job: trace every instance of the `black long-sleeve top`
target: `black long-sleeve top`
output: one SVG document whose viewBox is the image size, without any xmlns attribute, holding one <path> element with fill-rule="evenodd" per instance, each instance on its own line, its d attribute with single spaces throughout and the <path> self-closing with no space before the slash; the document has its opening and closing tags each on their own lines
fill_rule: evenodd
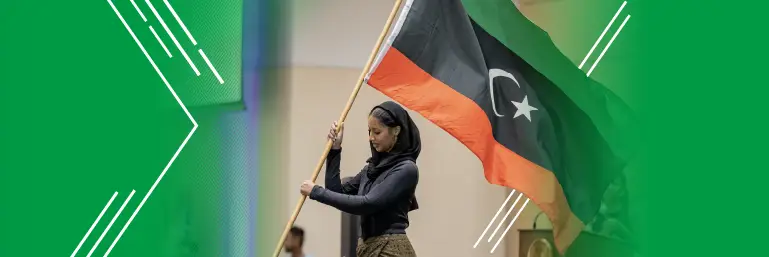
<svg viewBox="0 0 769 257">
<path fill-rule="evenodd" d="M 332 149 L 327 156 L 326 165 L 325 188 L 318 186 L 314 187 L 309 197 L 314 200 L 331 206 L 348 213 L 361 216 L 362 235 L 364 239 L 385 234 L 404 234 L 406 229 L 409 225 L 408 215 L 411 205 L 411 200 L 414 194 L 418 180 L 418 170 L 416 164 L 411 161 L 404 161 L 395 165 L 371 181 L 368 177 L 365 168 L 349 181 L 342 184 L 340 178 L 340 172 L 341 150 Z M 367 187 L 367 183 L 373 183 Z"/>
</svg>

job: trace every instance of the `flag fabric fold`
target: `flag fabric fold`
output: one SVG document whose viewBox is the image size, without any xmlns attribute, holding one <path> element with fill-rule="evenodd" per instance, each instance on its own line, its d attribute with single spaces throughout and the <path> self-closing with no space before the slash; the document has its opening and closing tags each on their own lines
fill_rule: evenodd
<svg viewBox="0 0 769 257">
<path fill-rule="evenodd" d="M 459 140 L 482 161 L 485 177 L 490 183 L 513 188 L 523 193 L 547 214 L 553 225 L 556 245 L 562 254 L 596 214 L 607 186 L 624 167 L 630 154 L 623 128 L 629 126 L 631 119 L 629 108 L 615 95 L 600 84 L 588 78 L 557 50 L 546 34 L 520 14 L 510 0 L 407 0 L 366 78 L 369 85 L 408 108 L 417 112 Z"/>
</svg>

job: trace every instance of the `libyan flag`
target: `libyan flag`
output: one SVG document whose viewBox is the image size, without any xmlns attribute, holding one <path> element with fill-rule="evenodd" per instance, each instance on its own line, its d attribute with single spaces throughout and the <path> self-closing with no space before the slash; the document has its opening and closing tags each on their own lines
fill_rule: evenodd
<svg viewBox="0 0 769 257">
<path fill-rule="evenodd" d="M 408 108 L 417 112 L 462 142 L 482 161 L 485 177 L 490 183 L 512 188 L 521 192 L 547 214 L 553 225 L 555 242 L 559 252 L 564 253 L 598 211 L 606 188 L 624 168 L 632 150 L 629 131 L 633 126 L 628 106 L 604 86 L 589 78 L 556 48 L 547 34 L 522 15 L 510 0 L 405 0 L 406 2 L 366 77 L 368 84 Z"/>
</svg>

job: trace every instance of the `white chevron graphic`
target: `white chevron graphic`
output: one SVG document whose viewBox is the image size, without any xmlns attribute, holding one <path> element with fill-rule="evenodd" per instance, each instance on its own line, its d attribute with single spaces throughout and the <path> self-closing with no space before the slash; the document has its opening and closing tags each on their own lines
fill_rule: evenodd
<svg viewBox="0 0 769 257">
<path fill-rule="evenodd" d="M 120 231 L 105 253 L 104 257 L 108 256 L 144 205 L 165 175 L 189 140 L 198 128 L 198 124 L 187 108 L 181 100 L 138 38 L 130 27 L 114 4 L 112 0 L 107 1 L 119 19 L 131 36 L 165 85 L 193 125 L 192 129 L 188 133 L 184 140 L 179 146 L 151 187 Z M 89 257 L 117 218 L 133 195 L 134 191 L 130 194 L 123 205 L 102 234 L 97 242 L 88 254 Z M 112 202 L 117 194 L 117 191 L 89 230 L 76 249 L 71 256 L 75 256 L 78 251 L 106 210 Z"/>
</svg>

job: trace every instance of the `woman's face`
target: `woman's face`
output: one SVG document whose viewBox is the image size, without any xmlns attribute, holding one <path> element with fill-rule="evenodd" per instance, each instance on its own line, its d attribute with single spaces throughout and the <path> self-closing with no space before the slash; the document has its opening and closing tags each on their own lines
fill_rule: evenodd
<svg viewBox="0 0 769 257">
<path fill-rule="evenodd" d="M 368 120 L 369 140 L 377 152 L 389 152 L 392 148 L 397 140 L 397 135 L 400 131 L 400 127 L 390 128 L 381 123 L 378 119 L 372 116 L 369 116 Z"/>
</svg>

